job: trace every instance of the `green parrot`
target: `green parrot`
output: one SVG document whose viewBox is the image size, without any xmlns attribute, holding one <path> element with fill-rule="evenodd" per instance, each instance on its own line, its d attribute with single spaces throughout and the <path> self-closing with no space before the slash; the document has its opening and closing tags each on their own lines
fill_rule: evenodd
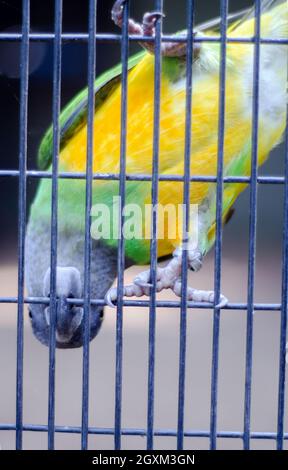
<svg viewBox="0 0 288 470">
<path fill-rule="evenodd" d="M 83 343 L 83 308 L 70 300 L 83 298 L 85 218 L 85 180 L 59 179 L 58 196 L 58 243 L 56 292 L 60 302 L 56 320 L 56 345 L 60 348 L 80 347 Z M 251 152 L 254 44 L 229 42 L 227 48 L 224 160 L 224 176 L 250 176 Z M 220 45 L 216 42 L 198 42 L 194 44 L 193 74 L 191 175 L 215 176 L 217 172 L 218 142 Z M 162 43 L 162 64 L 159 139 L 159 175 L 183 176 L 185 145 L 186 59 L 186 43 Z M 126 174 L 152 175 L 154 96 L 154 42 L 142 42 L 144 50 L 131 58 L 128 65 Z M 262 44 L 260 58 L 259 132 L 258 165 L 262 164 L 268 157 L 271 150 L 281 141 L 286 125 L 287 81 L 287 46 L 279 44 Z M 95 96 L 93 173 L 120 173 L 121 100 L 121 64 L 98 78 L 95 83 Z M 26 281 L 29 296 L 50 297 L 50 287 L 51 179 L 43 179 L 31 208 L 26 238 Z M 62 112 L 60 118 L 60 143 L 59 170 L 66 172 L 85 172 L 86 165 L 87 119 L 87 89 L 79 94 Z M 192 227 L 187 248 L 189 268 L 197 272 L 215 240 L 216 187 L 215 183 L 198 181 L 191 186 L 190 203 L 198 208 L 198 216 Z M 105 298 L 107 304 L 114 305 L 117 300 L 117 288 L 110 288 L 117 275 L 117 236 L 100 237 L 93 221 L 91 228 L 92 240 L 91 265 L 91 298 Z M 172 234 L 166 224 L 163 233 L 158 233 L 158 257 L 174 255 L 165 267 L 157 269 L 157 292 L 170 288 L 177 296 L 181 296 L 182 234 L 182 215 L 176 210 L 168 225 L 180 228 Z M 288 39 L 288 13 L 287 0 L 263 0 L 261 12 L 261 36 L 276 39 Z M 131 180 L 126 181 L 125 203 L 137 205 L 145 216 L 140 228 L 141 234 L 145 231 L 151 232 L 151 211 L 144 211 L 151 203 L 151 181 Z M 93 207 L 105 207 L 109 226 L 115 224 L 114 202 L 119 192 L 119 182 L 114 180 L 93 180 Z M 125 254 L 126 266 L 150 263 L 150 240 L 144 235 L 125 239 Z M 44 345 L 49 343 L 50 307 L 42 303 L 29 305 L 29 310 L 34 334 Z M 255 26 L 254 9 L 229 16 L 228 37 L 252 38 Z M 183 203 L 183 181 L 159 181 L 159 206 L 176 208 Z M 156 22 L 162 15 L 161 11 L 144 14 L 142 25 L 129 18 L 128 28 L 130 34 L 154 36 Z M 238 196 L 245 188 L 245 184 L 228 182 L 224 184 L 223 205 L 223 223 L 229 219 L 232 206 Z M 137 276 L 132 284 L 124 287 L 124 296 L 141 296 L 150 294 L 150 269 Z M 53 129 L 49 128 L 41 143 L 38 158 L 40 168 L 51 170 Z M 90 305 L 90 340 L 96 336 L 103 319 L 103 307 Z M 194 37 L 219 36 L 220 20 L 216 19 L 194 29 Z M 187 300 L 215 303 L 215 292 L 195 289 L 189 286 L 187 292 Z M 112 10 L 112 19 L 121 28 L 123 20 L 123 0 L 116 0 Z M 227 303 L 226 297 L 221 295 L 219 308 Z M 197 243 L 192 235 L 197 231 Z"/>
</svg>

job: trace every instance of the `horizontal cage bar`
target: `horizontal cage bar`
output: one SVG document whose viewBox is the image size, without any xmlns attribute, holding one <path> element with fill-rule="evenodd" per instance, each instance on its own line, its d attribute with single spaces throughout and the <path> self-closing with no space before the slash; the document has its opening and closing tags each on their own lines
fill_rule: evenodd
<svg viewBox="0 0 288 470">
<path fill-rule="evenodd" d="M 285 184 L 285 177 L 279 176 L 257 176 L 257 182 L 261 184 Z M 229 182 L 250 184 L 252 179 L 248 176 L 224 176 L 223 179 L 224 184 Z M 95 180 L 114 180 L 118 181 L 120 179 L 120 175 L 116 173 L 96 173 L 91 176 Z M 70 173 L 72 172 L 59 172 L 58 177 L 60 179 L 86 179 L 86 173 L 80 172 Z M 195 175 L 190 177 L 190 182 L 206 182 L 217 183 L 217 176 L 201 175 Z M 26 175 L 32 178 L 44 178 L 51 179 L 52 175 L 49 171 L 27 170 Z M 152 181 L 152 176 L 147 174 L 126 174 L 126 181 Z M 159 174 L 159 181 L 167 181 L 184 182 L 184 177 L 177 175 L 163 175 Z M 19 170 L 0 170 L 0 177 L 19 177 Z"/>
<path fill-rule="evenodd" d="M 281 310 L 281 304 L 275 303 L 254 303 L 254 310 L 267 310 L 276 311 Z M 41 297 L 26 297 L 23 301 L 28 304 L 28 303 L 35 304 L 43 303 L 48 305 L 50 300 L 49 298 Z M 149 301 L 141 300 L 124 300 L 123 305 L 132 307 L 135 306 L 140 306 L 145 307 L 149 306 Z M 234 309 L 239 310 L 247 310 L 247 303 L 234 302 L 236 303 L 229 303 L 221 308 L 232 310 Z M 156 307 L 164 307 L 173 308 L 178 307 L 181 305 L 180 301 L 160 301 L 160 300 L 156 302 Z M 202 302 L 201 303 L 189 301 L 188 300 L 187 307 L 192 308 L 204 308 L 209 309 L 213 308 L 213 305 L 208 303 Z M 17 304 L 17 297 L 0 297 L 0 303 L 13 303 Z M 92 299 L 91 297 L 90 301 L 91 305 L 98 305 L 105 306 L 106 302 L 102 299 Z M 67 299 L 67 303 L 73 303 L 73 305 L 83 305 L 85 299 L 78 299 Z"/>
<path fill-rule="evenodd" d="M 61 38 L 62 42 L 88 42 L 89 36 L 87 33 L 62 33 Z M 113 43 L 117 42 L 121 43 L 122 35 L 112 34 L 101 34 L 99 33 L 94 36 L 98 43 Z M 55 33 L 29 33 L 29 41 L 36 42 L 51 41 L 55 40 Z M 0 33 L 0 41 L 18 42 L 22 40 L 22 33 Z M 187 37 L 185 36 L 162 35 L 161 40 L 163 43 L 168 42 L 187 43 Z M 227 43 L 234 43 L 255 44 L 255 37 L 243 38 L 244 37 L 232 38 L 227 37 Z M 220 43 L 220 37 L 208 36 L 203 37 L 196 37 L 193 42 L 196 43 Z M 286 45 L 288 44 L 288 40 L 284 39 L 266 38 L 260 38 L 260 44 L 273 44 L 277 45 L 281 44 Z M 134 35 L 129 35 L 129 41 L 134 42 L 138 42 L 142 41 L 149 42 L 154 42 L 154 38 L 148 36 Z"/>
<path fill-rule="evenodd" d="M 277 440 L 277 433 L 271 432 L 251 432 L 250 438 L 257 440 Z M 191 438 L 195 437 L 206 438 L 210 438 L 210 431 L 206 430 L 188 430 L 184 432 L 184 437 Z M 88 427 L 88 434 L 105 435 L 114 435 L 114 428 L 96 427 Z M 223 438 L 242 439 L 244 434 L 243 432 L 237 431 L 217 431 L 217 438 Z M 147 433 L 145 429 L 131 428 L 121 428 L 121 435 L 132 436 L 141 436 L 145 437 Z M 55 425 L 55 432 L 60 433 L 70 433 L 81 434 L 81 426 L 63 426 Z M 23 424 L 23 431 L 40 432 L 47 432 L 48 428 L 48 425 L 27 424 Z M 177 437 L 177 431 L 172 429 L 154 429 L 154 436 L 163 437 Z M 11 424 L 0 424 L 0 431 L 15 431 L 15 425 Z M 284 440 L 288 440 L 288 432 L 283 435 Z"/>
</svg>

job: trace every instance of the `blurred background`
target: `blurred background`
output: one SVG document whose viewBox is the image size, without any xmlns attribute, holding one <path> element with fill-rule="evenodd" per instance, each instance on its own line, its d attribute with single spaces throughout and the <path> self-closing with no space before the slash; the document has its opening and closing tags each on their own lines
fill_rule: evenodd
<svg viewBox="0 0 288 470">
<path fill-rule="evenodd" d="M 220 353 L 219 368 L 218 431 L 242 431 L 243 425 L 246 326 L 246 311 L 221 311 Z M 255 312 L 252 396 L 252 431 L 277 431 L 277 410 L 280 312 Z M 281 303 L 281 273 L 283 194 L 283 185 L 259 185 L 255 295 L 255 302 Z M 211 361 L 213 310 L 188 310 L 187 371 L 185 429 L 209 430 Z M 148 309 L 126 308 L 124 315 L 123 427 L 145 428 L 147 404 Z M 155 380 L 155 428 L 177 429 L 178 358 L 179 346 L 179 309 L 157 309 L 156 373 Z M 104 323 L 100 334 L 91 344 L 89 426 L 114 427 L 115 329 L 116 311 L 107 308 Z M 18 169 L 19 97 L 19 44 L 0 42 L 0 140 L 1 144 L 0 169 Z M 53 44 L 32 42 L 30 46 L 29 114 L 28 129 L 28 169 L 36 169 L 36 152 L 43 133 L 51 121 Z M 222 290 L 231 302 L 247 302 L 247 273 L 249 202 L 249 189 L 236 202 L 236 213 L 224 231 Z M 46 424 L 48 404 L 48 350 L 33 337 L 25 309 L 24 368 L 24 423 Z M 17 179 L 5 177 L 0 182 L 1 205 L 0 258 L 0 296 L 17 296 Z M 56 424 L 80 426 L 81 422 L 81 382 L 82 350 L 57 350 L 56 365 Z M 0 423 L 15 423 L 16 344 L 17 306 L 0 303 Z M 68 43 L 63 46 L 62 89 L 62 107 L 87 83 L 87 45 Z M 88 1 L 64 0 L 63 32 L 87 32 L 88 16 Z M 53 32 L 54 2 L 31 0 L 31 32 Z M 21 27 L 21 0 L 0 0 L 0 32 L 18 32 Z M 164 0 L 165 13 L 164 32 L 171 33 L 185 28 L 186 0 Z M 97 49 L 97 75 L 120 61 L 120 46 L 115 44 L 98 44 Z M 201 288 L 213 288 L 214 259 L 211 252 L 198 275 L 189 275 L 189 284 Z M 110 18 L 111 0 L 98 0 L 97 32 L 117 32 Z M 265 175 L 283 175 L 284 145 L 277 147 L 259 173 Z M 219 0 L 197 0 L 196 5 L 196 16 L 198 23 L 219 15 Z M 47 449 L 47 437 L 45 433 L 24 432 L 24 449 Z M 76 449 L 80 447 L 80 435 L 56 434 L 56 449 Z M 113 449 L 113 436 L 89 436 L 90 449 Z M 153 0 L 131 1 L 131 15 L 140 20 L 144 11 L 154 9 Z M 145 439 L 140 437 L 123 436 L 123 449 L 145 449 Z M 207 438 L 185 438 L 185 449 L 205 449 L 210 446 Z M 0 431 L 0 448 L 11 449 L 15 447 L 15 432 Z M 155 440 L 155 449 L 172 449 L 176 448 L 176 438 L 158 436 Z M 239 449 L 242 444 L 240 439 L 218 439 L 218 449 Z M 267 440 L 252 440 L 252 449 L 274 449 L 276 442 Z M 230 0 L 230 12 L 252 5 L 252 1 Z M 28 200 L 30 205 L 37 185 L 35 180 L 28 179 Z M 129 269 L 125 274 L 125 282 L 129 281 L 143 267 Z M 173 299 L 173 295 L 166 292 L 158 298 Z M 139 46 L 132 44 L 131 53 L 138 50 Z M 288 414 L 286 410 L 286 432 L 288 432 Z"/>
</svg>

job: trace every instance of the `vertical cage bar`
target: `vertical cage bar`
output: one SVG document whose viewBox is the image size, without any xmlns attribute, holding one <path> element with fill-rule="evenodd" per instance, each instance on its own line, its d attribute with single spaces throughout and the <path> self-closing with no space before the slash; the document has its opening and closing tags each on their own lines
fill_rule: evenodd
<svg viewBox="0 0 288 470">
<path fill-rule="evenodd" d="M 277 450 L 283 450 L 284 436 L 285 397 L 286 375 L 286 348 L 287 326 L 287 313 L 288 291 L 288 133 L 287 116 L 286 118 L 285 147 L 285 175 L 284 198 L 283 236 L 282 253 L 282 281 L 281 304 L 281 314 L 280 335 L 279 368 L 278 404 L 277 440 Z"/>
<path fill-rule="evenodd" d="M 254 26 L 255 37 L 253 75 L 253 92 L 252 115 L 252 145 L 251 168 L 250 199 L 249 206 L 250 210 L 249 225 L 249 247 L 248 278 L 247 315 L 246 332 L 246 360 L 245 383 L 244 416 L 244 432 L 243 441 L 245 450 L 249 450 L 250 446 L 250 438 L 251 400 L 252 378 L 253 336 L 254 292 L 255 270 L 256 246 L 257 212 L 257 181 L 258 171 L 257 167 L 258 159 L 258 133 L 259 111 L 259 89 L 260 67 L 260 41 L 261 19 L 261 0 L 255 0 L 255 28 Z"/>
<path fill-rule="evenodd" d="M 23 0 L 22 7 L 22 26 L 21 61 L 20 65 L 21 69 L 20 84 L 20 97 L 19 144 L 19 172 L 18 207 L 19 214 L 18 221 L 18 293 L 17 316 L 17 346 L 16 401 L 16 450 L 22 449 L 23 421 L 23 324 L 24 320 L 23 316 L 24 312 L 24 277 L 25 255 L 25 236 L 26 214 L 26 195 L 27 179 L 26 175 L 27 165 L 27 137 L 28 115 L 28 98 L 29 76 L 29 42 L 30 20 L 30 0 Z"/>
<path fill-rule="evenodd" d="M 215 250 L 215 265 L 214 278 L 215 300 L 213 328 L 212 363 L 211 386 L 211 402 L 210 425 L 210 449 L 215 451 L 217 444 L 217 415 L 218 391 L 219 346 L 220 326 L 220 308 L 216 307 L 220 303 L 221 289 L 222 250 L 222 218 L 223 196 L 223 164 L 224 156 L 225 134 L 226 75 L 227 28 L 228 6 L 228 0 L 221 0 L 220 11 L 221 15 L 220 42 L 219 98 L 218 146 L 217 177 L 216 204 L 216 227 Z"/>
<path fill-rule="evenodd" d="M 190 178 L 191 148 L 192 110 L 192 76 L 193 54 L 193 36 L 194 14 L 195 7 L 194 0 L 188 0 L 187 5 L 187 45 L 186 68 L 186 111 L 185 134 L 184 174 L 183 197 L 184 210 L 183 217 L 182 259 L 182 264 L 181 281 L 182 279 L 181 292 L 180 323 L 180 339 L 179 362 L 178 397 L 178 416 L 177 439 L 177 449 L 182 451 L 184 440 L 184 421 L 185 399 L 185 384 L 186 362 L 186 340 L 187 318 L 187 290 L 188 268 L 187 246 L 189 237 L 188 235 L 190 222 Z"/>
<path fill-rule="evenodd" d="M 56 345 L 56 312 L 58 304 L 56 295 L 57 257 L 58 216 L 58 170 L 60 142 L 60 131 L 59 120 L 61 101 L 61 75 L 62 41 L 61 43 L 63 9 L 62 0 L 55 0 L 55 17 L 54 24 L 55 32 L 53 66 L 53 106 L 52 111 L 53 133 L 52 179 L 51 214 L 51 250 L 50 265 L 51 269 L 50 282 L 50 319 L 49 342 L 49 360 L 48 421 L 48 450 L 54 450 L 55 425 L 55 363 L 56 353 L 55 349 Z"/>
<path fill-rule="evenodd" d="M 87 146 L 86 169 L 86 189 L 85 212 L 85 234 L 84 257 L 84 302 L 83 307 L 84 311 L 83 322 L 83 356 L 82 379 L 82 415 L 81 446 L 82 450 L 87 450 L 88 446 L 89 405 L 89 374 L 90 330 L 91 270 L 91 257 L 92 241 L 90 233 L 90 217 L 92 204 L 93 162 L 94 134 L 95 93 L 94 88 L 96 65 L 96 26 L 97 0 L 89 0 L 89 21 L 88 60 L 88 106 L 87 129 Z"/>
<path fill-rule="evenodd" d="M 123 12 L 123 19 L 121 49 L 121 62 L 122 66 L 121 83 L 121 131 L 120 154 L 120 167 L 119 190 L 120 201 L 119 210 L 119 237 L 118 250 L 117 271 L 118 275 L 117 298 L 116 342 L 116 362 L 115 385 L 115 431 L 114 442 L 115 450 L 121 450 L 121 436 L 122 432 L 121 428 L 122 416 L 122 386 L 123 352 L 123 295 L 124 281 L 125 259 L 125 241 L 123 233 L 125 200 L 126 176 L 126 158 L 127 136 L 127 91 L 128 69 L 129 42 L 128 31 L 129 7 L 130 3 L 128 0 L 124 3 Z"/>
<path fill-rule="evenodd" d="M 154 112 L 153 135 L 153 152 L 152 175 L 152 217 L 150 253 L 151 259 L 150 263 L 151 275 L 151 283 L 152 285 L 150 293 L 149 312 L 149 347 L 148 370 L 148 393 L 147 416 L 147 450 L 153 449 L 154 437 L 154 400 L 155 378 L 155 341 L 156 319 L 156 295 L 157 273 L 157 237 L 158 215 L 157 210 L 159 187 L 159 144 L 160 106 L 162 61 L 161 52 L 162 19 L 156 22 L 155 33 L 155 50 L 154 73 Z M 163 12 L 163 0 L 155 0 L 155 11 Z"/>
</svg>

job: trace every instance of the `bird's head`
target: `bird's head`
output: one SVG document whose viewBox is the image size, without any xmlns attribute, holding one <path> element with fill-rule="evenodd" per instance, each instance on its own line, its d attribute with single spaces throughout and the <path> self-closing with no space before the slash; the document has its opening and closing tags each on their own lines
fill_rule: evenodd
<svg viewBox="0 0 288 470">
<path fill-rule="evenodd" d="M 79 305 L 73 304 L 73 299 L 81 299 L 83 296 L 83 281 L 79 270 L 74 267 L 57 267 L 56 284 L 56 310 L 55 314 L 56 344 L 57 348 L 75 348 L 83 345 L 83 334 L 84 330 L 83 326 L 84 310 L 83 305 Z M 29 305 L 29 316 L 31 320 L 33 331 L 36 337 L 45 345 L 49 345 L 49 339 L 51 320 L 51 316 L 50 305 L 44 304 L 33 303 Z M 103 307 L 91 305 L 90 310 L 90 340 L 94 338 L 100 329 L 104 313 Z M 50 298 L 50 268 L 48 268 L 43 279 L 43 296 Z"/>
</svg>

